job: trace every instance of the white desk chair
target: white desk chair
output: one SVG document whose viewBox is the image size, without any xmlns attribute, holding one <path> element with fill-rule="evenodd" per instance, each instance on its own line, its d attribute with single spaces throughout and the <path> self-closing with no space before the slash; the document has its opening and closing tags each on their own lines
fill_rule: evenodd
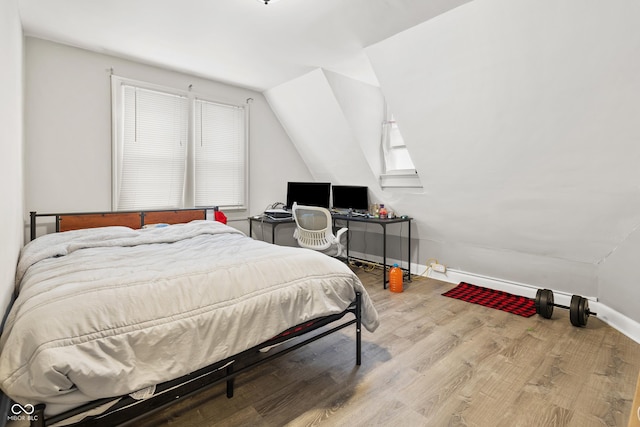
<svg viewBox="0 0 640 427">
<path fill-rule="evenodd" d="M 341 228 L 334 236 L 332 228 L 332 218 L 328 209 L 320 207 L 298 205 L 295 201 L 292 207 L 293 215 L 296 225 L 296 229 L 294 232 L 294 237 L 298 242 L 299 246 L 320 251 L 329 255 L 338 257 L 342 255 L 344 247 L 340 241 L 342 235 L 347 231 L 346 227 Z"/>
</svg>

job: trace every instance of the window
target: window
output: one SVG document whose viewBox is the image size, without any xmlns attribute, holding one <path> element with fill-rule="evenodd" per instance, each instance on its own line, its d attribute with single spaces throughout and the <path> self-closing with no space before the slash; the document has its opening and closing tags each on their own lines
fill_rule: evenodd
<svg viewBox="0 0 640 427">
<path fill-rule="evenodd" d="M 245 208 L 247 175 L 246 111 L 244 107 L 223 104 L 196 97 L 189 92 L 182 92 L 124 79 L 113 76 L 112 80 L 113 90 L 113 206 L 114 210 L 156 209 L 190 207 L 219 206 L 225 208 Z"/>
<path fill-rule="evenodd" d="M 245 161 L 245 117 L 244 108 L 219 104 L 201 100 L 196 100 L 196 121 L 195 176 L 196 187 L 195 196 L 195 205 L 200 206 L 206 206 L 214 204 L 221 206 L 240 206 L 244 205 L 245 171 L 244 165 Z"/>
<path fill-rule="evenodd" d="M 383 127 L 384 130 L 383 134 L 386 140 L 384 145 L 385 155 L 385 172 L 415 172 L 415 168 L 408 151 L 401 133 L 393 115 L 392 115 L 384 122 Z"/>
<path fill-rule="evenodd" d="M 393 116 L 385 104 L 385 120 L 382 125 L 382 149 L 384 162 L 383 169 L 380 179 L 382 187 L 422 187 L 419 177 L 394 116 Z"/>
</svg>

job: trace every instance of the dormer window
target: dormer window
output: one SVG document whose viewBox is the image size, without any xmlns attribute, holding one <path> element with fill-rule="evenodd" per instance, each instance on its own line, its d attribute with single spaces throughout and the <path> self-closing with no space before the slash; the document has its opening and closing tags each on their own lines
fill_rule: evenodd
<svg viewBox="0 0 640 427">
<path fill-rule="evenodd" d="M 382 149 L 384 162 L 383 169 L 380 179 L 381 187 L 397 187 L 418 188 L 422 187 L 418 174 L 406 145 L 395 117 L 389 112 L 389 108 L 385 104 L 385 120 L 382 125 Z"/>
</svg>

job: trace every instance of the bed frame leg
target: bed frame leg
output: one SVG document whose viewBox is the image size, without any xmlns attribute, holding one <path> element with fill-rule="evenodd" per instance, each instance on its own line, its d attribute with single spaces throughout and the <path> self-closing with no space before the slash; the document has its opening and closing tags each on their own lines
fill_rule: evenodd
<svg viewBox="0 0 640 427">
<path fill-rule="evenodd" d="M 226 380 L 226 392 L 227 398 L 232 398 L 234 393 L 234 381 L 235 377 L 233 377 Z M 230 365 L 226 367 L 226 374 L 230 376 L 233 372 L 233 365 Z"/>
<path fill-rule="evenodd" d="M 30 427 L 45 427 L 45 420 L 44 413 L 46 405 L 44 404 L 36 404 L 33 413 L 29 416 L 30 422 Z"/>
<path fill-rule="evenodd" d="M 30 211 L 30 240 L 34 240 L 36 236 L 36 211 Z"/>
<path fill-rule="evenodd" d="M 357 292 L 356 295 L 356 365 L 361 366 L 361 306 L 362 300 L 361 293 Z"/>
</svg>

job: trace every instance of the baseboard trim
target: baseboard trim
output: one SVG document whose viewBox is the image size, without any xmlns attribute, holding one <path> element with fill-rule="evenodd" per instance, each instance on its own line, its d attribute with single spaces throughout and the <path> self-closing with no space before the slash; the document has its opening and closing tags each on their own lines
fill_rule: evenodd
<svg viewBox="0 0 640 427">
<path fill-rule="evenodd" d="M 462 282 L 470 283 L 481 286 L 531 298 L 535 298 L 536 293 L 539 288 L 531 285 L 476 274 L 454 269 L 447 269 L 446 273 L 441 273 L 428 269 L 426 273 L 427 277 L 455 284 Z M 598 318 L 636 342 L 640 344 L 640 323 L 599 302 L 596 297 L 583 296 L 589 299 L 589 304 L 590 310 L 596 313 Z M 570 305 L 571 295 L 565 292 L 553 290 L 555 302 L 564 305 Z"/>
</svg>

